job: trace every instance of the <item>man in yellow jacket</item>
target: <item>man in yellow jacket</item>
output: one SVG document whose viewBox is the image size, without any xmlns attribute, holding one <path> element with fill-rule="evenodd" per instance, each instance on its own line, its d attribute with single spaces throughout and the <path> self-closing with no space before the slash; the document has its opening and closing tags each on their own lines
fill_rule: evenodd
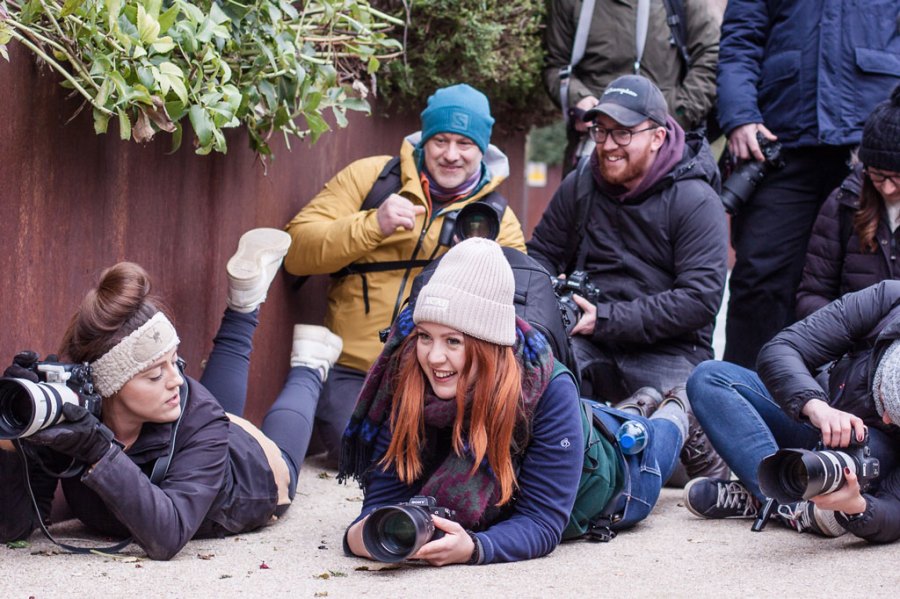
<svg viewBox="0 0 900 599">
<path fill-rule="evenodd" d="M 303 392 L 313 396 L 309 401 L 319 401 L 316 417 L 317 431 L 331 458 L 336 460 L 342 434 L 351 414 L 366 373 L 382 348 L 378 332 L 391 324 L 409 293 L 412 281 L 424 265 L 449 249 L 438 242 L 445 217 L 490 194 L 509 174 L 508 158 L 489 141 L 493 122 L 487 97 L 464 83 L 436 90 L 421 115 L 422 130 L 405 138 L 400 150 L 398 189 L 374 209 L 362 210 L 364 201 L 392 158 L 385 155 L 360 159 L 341 170 L 285 227 L 293 239 L 284 267 L 294 275 L 339 274 L 331 283 L 324 327 L 296 326 L 291 366 L 318 366 L 318 378 L 312 377 Z M 524 237 L 517 217 L 507 208 L 502 215 L 497 242 L 525 252 Z M 342 351 L 329 375 L 329 366 L 342 343 Z"/>
</svg>

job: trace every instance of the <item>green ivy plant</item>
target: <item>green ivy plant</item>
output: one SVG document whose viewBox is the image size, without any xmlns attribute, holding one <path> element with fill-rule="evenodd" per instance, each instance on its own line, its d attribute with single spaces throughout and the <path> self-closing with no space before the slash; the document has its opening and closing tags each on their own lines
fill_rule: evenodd
<svg viewBox="0 0 900 599">
<path fill-rule="evenodd" d="M 330 128 L 323 115 L 330 112 L 339 128 L 347 125 L 346 110 L 370 112 L 367 96 L 382 61 L 401 55 L 401 43 L 387 36 L 388 29 L 403 22 L 372 8 L 366 0 L 309 0 L 297 5 L 287 0 L 4 0 L 0 5 L 0 54 L 9 61 L 6 44 L 15 39 L 64 77 L 62 85 L 81 95 L 93 110 L 95 132 L 106 133 L 110 120 L 117 121 L 121 138 L 145 142 L 161 131 L 172 134 L 173 151 L 181 145 L 185 117 L 193 128 L 196 153 L 227 152 L 224 129 L 246 125 L 252 148 L 264 158 L 271 155 L 270 137 L 282 133 L 290 148 L 290 135 L 314 141 Z"/>
<path fill-rule="evenodd" d="M 501 128 L 527 130 L 534 124 L 548 122 L 557 115 L 543 87 L 541 75 L 543 61 L 542 36 L 546 0 L 371 0 L 374 6 L 406 22 L 406 27 L 393 29 L 391 34 L 404 44 L 406 51 L 403 60 L 392 61 L 388 66 L 388 76 L 380 79 L 380 91 L 390 107 L 425 106 L 428 97 L 435 89 L 463 81 L 483 91 L 490 99 L 493 113 Z"/>
</svg>

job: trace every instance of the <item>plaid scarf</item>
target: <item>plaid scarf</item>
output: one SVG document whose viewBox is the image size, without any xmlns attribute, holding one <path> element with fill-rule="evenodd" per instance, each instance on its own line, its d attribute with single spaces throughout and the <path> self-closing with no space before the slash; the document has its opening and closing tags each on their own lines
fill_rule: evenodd
<svg viewBox="0 0 900 599">
<path fill-rule="evenodd" d="M 389 426 L 397 376 L 402 358 L 401 345 L 414 328 L 411 308 L 406 308 L 397 318 L 382 352 L 368 373 L 353 414 L 343 436 L 338 480 L 342 482 L 352 477 L 364 487 L 366 474 L 380 456 L 373 455 L 375 441 L 383 426 Z M 474 475 L 470 475 L 475 459 L 465 438 L 463 455 L 458 455 L 452 449 L 423 482 L 421 493 L 435 497 L 437 505 L 455 509 L 457 519 L 464 527 L 476 530 L 484 528 L 500 516 L 500 510 L 495 508 L 500 496 L 500 486 L 485 456 Z M 550 347 L 545 338 L 525 321 L 517 318 L 516 323 L 517 333 L 514 354 L 522 370 L 522 411 L 525 421 L 517 424 L 512 450 L 514 459 L 521 459 L 537 403 L 551 379 L 554 363 Z M 450 432 L 456 417 L 456 402 L 438 399 L 429 388 L 424 399 L 426 440 L 442 430 Z M 424 449 L 423 457 L 428 464 L 430 449 Z M 415 345 L 409 345 L 406 352 L 415 352 Z M 426 442 L 426 448 L 435 446 Z M 468 396 L 467 407 L 472 402 Z"/>
</svg>

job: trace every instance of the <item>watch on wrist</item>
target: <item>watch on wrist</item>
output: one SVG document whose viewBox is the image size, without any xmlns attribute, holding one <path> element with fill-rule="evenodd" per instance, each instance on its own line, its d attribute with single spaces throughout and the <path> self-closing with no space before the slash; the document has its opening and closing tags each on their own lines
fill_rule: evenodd
<svg viewBox="0 0 900 599">
<path fill-rule="evenodd" d="M 474 546 L 473 551 L 469 559 L 465 562 L 467 566 L 468 565 L 476 565 L 480 563 L 481 557 L 481 547 L 480 542 L 474 532 L 467 530 L 466 531 L 472 541 Z"/>
</svg>

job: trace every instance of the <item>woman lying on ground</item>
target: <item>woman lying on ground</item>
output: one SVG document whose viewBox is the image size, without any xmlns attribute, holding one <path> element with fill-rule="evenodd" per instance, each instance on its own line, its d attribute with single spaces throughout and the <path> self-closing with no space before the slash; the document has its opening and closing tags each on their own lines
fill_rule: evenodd
<svg viewBox="0 0 900 599">
<path fill-rule="evenodd" d="M 229 289 L 225 313 L 200 382 L 184 375 L 177 353 L 180 340 L 160 301 L 150 293 L 150 278 L 137 264 L 123 262 L 105 270 L 97 287 L 88 293 L 64 337 L 61 359 L 91 365 L 95 388 L 103 400 L 100 419 L 74 403 L 64 405 L 65 420 L 19 440 L 44 457 L 44 461 L 68 463 L 72 458 L 85 467 L 78 476 L 61 479 L 66 501 L 73 514 L 89 527 L 107 536 L 130 537 L 154 559 L 172 559 L 193 536 L 218 536 L 252 530 L 273 521 L 287 509 L 296 490 L 298 474 L 309 440 L 314 415 L 297 400 L 291 386 L 307 378 L 304 371 L 315 367 L 323 378 L 340 351 L 340 340 L 322 328 L 322 345 L 331 347 L 331 361 L 301 365 L 297 355 L 292 355 L 292 367 L 284 389 L 269 411 L 260 430 L 239 416 L 244 410 L 253 333 L 258 323 L 258 309 L 291 241 L 286 233 L 272 229 L 258 229 L 243 235 L 237 254 L 228 261 Z M 0 540 L 27 538 L 38 524 L 24 481 L 21 455 L 4 442 L 0 459 Z M 47 516 L 57 481 L 29 462 L 29 473 L 44 520 Z M 150 481 L 154 464 L 171 452 L 169 464 L 159 483 Z M 5 374 L 38 381 L 34 373 L 18 364 Z"/>
<path fill-rule="evenodd" d="M 900 538 L 900 471 L 897 467 L 900 446 L 900 344 L 900 281 L 885 281 L 874 286 L 848 294 L 782 331 L 761 350 L 758 362 L 759 374 L 728 362 L 709 361 L 700 364 L 688 380 L 687 391 L 698 419 L 715 447 L 738 477 L 740 482 L 705 478 L 693 479 L 685 489 L 685 504 L 692 513 L 705 518 L 753 518 L 766 498 L 760 487 L 759 466 L 763 459 L 782 448 L 814 449 L 820 440 L 827 448 L 856 452 L 847 448 L 868 438 L 871 455 L 880 462 L 880 474 L 864 494 L 855 467 L 842 470 L 844 482 L 836 491 L 777 506 L 776 519 L 799 531 L 835 537 L 850 532 L 871 542 L 891 542 Z M 793 490 L 811 488 L 815 474 L 804 480 L 799 471 L 785 469 L 781 483 Z M 817 381 L 814 374 L 830 363 L 828 393 Z"/>
<path fill-rule="evenodd" d="M 860 290 L 883 280 L 900 279 L 900 262 L 895 258 L 900 244 L 900 119 L 900 85 L 889 99 L 876 107 L 866 121 L 858 154 L 860 163 L 823 204 L 812 231 L 796 302 L 796 316 L 803 318 L 848 292 Z"/>
</svg>

